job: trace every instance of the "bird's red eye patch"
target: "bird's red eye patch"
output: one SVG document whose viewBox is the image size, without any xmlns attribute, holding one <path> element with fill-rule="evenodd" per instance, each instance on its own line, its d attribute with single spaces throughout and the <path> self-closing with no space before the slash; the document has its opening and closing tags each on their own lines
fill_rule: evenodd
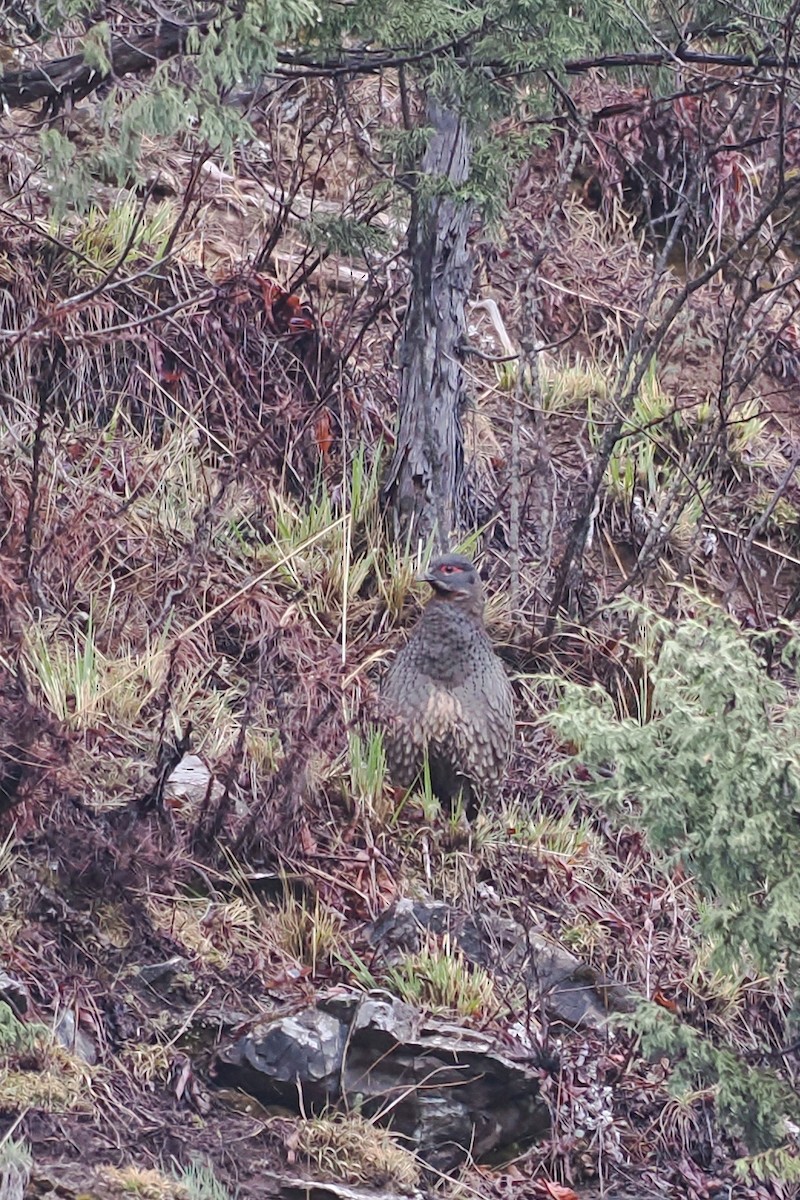
<svg viewBox="0 0 800 1200">
<path fill-rule="evenodd" d="M 445 564 L 440 567 L 441 573 L 446 574 L 450 574 L 457 573 L 461 572 L 462 568 L 449 564 Z"/>
</svg>

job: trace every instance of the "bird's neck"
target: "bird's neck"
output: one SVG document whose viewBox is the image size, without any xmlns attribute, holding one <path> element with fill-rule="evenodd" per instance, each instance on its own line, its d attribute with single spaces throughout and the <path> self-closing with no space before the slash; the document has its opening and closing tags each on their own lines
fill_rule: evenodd
<svg viewBox="0 0 800 1200">
<path fill-rule="evenodd" d="M 461 630 L 462 636 L 471 637 L 475 629 L 484 630 L 482 601 L 466 603 L 454 601 L 445 597 L 434 596 L 427 604 L 422 615 L 421 622 L 425 628 L 427 637 L 445 637 L 449 640 Z"/>
<path fill-rule="evenodd" d="M 453 687 L 461 683 L 475 651 L 476 643 L 486 638 L 482 618 L 463 606 L 444 599 L 434 598 L 426 605 L 414 636 L 414 655 L 418 668 L 443 687 Z"/>
<path fill-rule="evenodd" d="M 478 594 L 456 600 L 451 596 L 434 593 L 426 605 L 423 616 L 433 613 L 436 621 L 462 621 L 467 620 L 474 624 L 483 627 L 483 616 L 485 603 L 482 595 Z"/>
</svg>

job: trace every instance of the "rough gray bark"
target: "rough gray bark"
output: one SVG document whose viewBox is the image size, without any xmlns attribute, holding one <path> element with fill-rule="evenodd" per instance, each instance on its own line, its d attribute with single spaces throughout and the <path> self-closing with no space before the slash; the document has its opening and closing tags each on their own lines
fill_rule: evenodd
<svg viewBox="0 0 800 1200">
<path fill-rule="evenodd" d="M 466 338 L 465 305 L 472 279 L 472 259 L 467 247 L 467 235 L 473 206 L 446 195 L 429 195 L 424 184 L 439 177 L 456 186 L 468 179 L 472 148 L 464 121 L 456 112 L 430 99 L 427 106 L 427 121 L 434 131 L 422 163 L 423 187 L 414 196 L 409 234 L 411 293 L 403 332 L 397 442 L 386 485 L 386 496 L 393 511 L 395 534 L 413 547 L 433 534 L 437 549 L 446 550 L 455 525 L 463 472 L 463 442 L 460 416 L 465 397 L 461 350 Z"/>
</svg>

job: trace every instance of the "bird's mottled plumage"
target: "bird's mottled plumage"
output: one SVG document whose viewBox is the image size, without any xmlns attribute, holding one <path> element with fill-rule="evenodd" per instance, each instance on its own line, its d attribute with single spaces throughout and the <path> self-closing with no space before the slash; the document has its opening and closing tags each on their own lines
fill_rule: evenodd
<svg viewBox="0 0 800 1200">
<path fill-rule="evenodd" d="M 425 577 L 433 592 L 406 646 L 398 653 L 385 678 L 380 698 L 389 774 L 396 786 L 409 787 L 421 773 L 427 751 L 433 790 L 442 803 L 454 802 L 461 792 L 468 812 L 499 789 L 510 756 L 514 732 L 513 692 L 503 666 L 493 649 L 483 622 L 484 597 L 481 581 L 472 563 L 459 555 L 445 555 L 433 561 Z"/>
</svg>

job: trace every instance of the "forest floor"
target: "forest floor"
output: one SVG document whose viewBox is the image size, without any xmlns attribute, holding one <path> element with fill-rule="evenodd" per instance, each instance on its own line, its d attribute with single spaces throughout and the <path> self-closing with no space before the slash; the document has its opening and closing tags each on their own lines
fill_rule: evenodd
<svg viewBox="0 0 800 1200">
<path fill-rule="evenodd" d="M 787 999 L 753 974 L 732 981 L 710 968 L 691 880 L 656 863 L 635 823 L 615 828 L 559 769 L 569 757 L 547 723 L 555 679 L 602 683 L 631 706 L 638 685 L 623 618 L 603 605 L 619 591 L 665 611 L 679 583 L 721 601 L 744 627 L 766 629 L 790 609 L 798 586 L 800 490 L 790 468 L 800 450 L 792 329 L 783 331 L 727 422 L 701 504 L 684 502 L 648 571 L 636 577 L 637 523 L 659 508 L 716 395 L 730 335 L 725 304 L 736 285 L 721 275 L 687 305 L 641 388 L 641 403 L 599 501 L 587 560 L 552 640 L 542 640 L 549 585 L 609 411 L 611 379 L 632 331 L 684 286 L 680 269 L 654 282 L 655 254 L 619 195 L 603 194 L 602 163 L 564 180 L 564 150 L 555 138 L 522 170 L 500 235 L 477 234 L 469 408 L 464 419 L 470 511 L 481 533 L 465 539 L 488 580 L 488 626 L 514 681 L 519 729 L 515 757 L 495 808 L 479 815 L 469 844 L 458 843 L 444 818 L 414 800 L 398 807 L 376 768 L 369 724 L 382 671 L 425 602 L 418 556 L 399 552 L 386 533 L 380 491 L 396 418 L 396 353 L 407 283 L 395 252 L 376 265 L 330 255 L 300 284 L 312 256 L 290 214 L 321 194 L 332 207 L 364 167 L 342 136 L 281 211 L 284 233 L 258 270 L 251 264 L 276 216 L 251 174 L 205 165 L 196 209 L 168 264 L 141 279 L 172 229 L 181 195 L 152 198 L 138 226 L 139 197 L 118 196 L 54 238 L 35 219 L 0 216 L 0 325 L 28 332 L 2 360 L 0 447 L 0 994 L 29 1031 L 0 1020 L 7 1058 L 0 1075 L 0 1132 L 31 1148 L 29 1195 L 184 1197 L 200 1182 L 242 1197 L 276 1195 L 273 1175 L 302 1174 L 390 1190 L 378 1147 L 371 1172 L 341 1154 L 321 1158 L 312 1114 L 268 1111 L 241 1091 L 216 1086 L 215 1054 L 268 1016 L 299 1010 L 333 988 L 393 985 L 373 960 L 369 926 L 401 897 L 440 899 L 467 913 L 487 909 L 547 935 L 585 964 L 757 1061 L 780 1047 Z M 544 1001 L 526 1019 L 553 1125 L 550 1138 L 500 1164 L 467 1164 L 447 1186 L 470 1196 L 789 1196 L 778 1184 L 747 1182 L 734 1169 L 745 1147 L 717 1127 L 711 1093 L 670 1094 L 671 1063 L 642 1059 L 625 1027 L 576 1028 L 548 1019 Z M 488 360 L 516 347 L 523 311 L 519 285 L 544 237 L 550 248 L 539 269 L 540 406 L 514 415 L 515 373 Z M 519 995 L 499 991 L 462 1022 L 504 1038 L 520 1022 Z M 174 770 L 187 753 L 199 757 L 200 785 L 175 787 Z M 126 269 L 100 287 L 125 245 Z M 509 568 L 515 540 L 522 559 L 518 586 Z M 466 988 L 474 974 L 459 960 L 455 973 Z"/>
</svg>

